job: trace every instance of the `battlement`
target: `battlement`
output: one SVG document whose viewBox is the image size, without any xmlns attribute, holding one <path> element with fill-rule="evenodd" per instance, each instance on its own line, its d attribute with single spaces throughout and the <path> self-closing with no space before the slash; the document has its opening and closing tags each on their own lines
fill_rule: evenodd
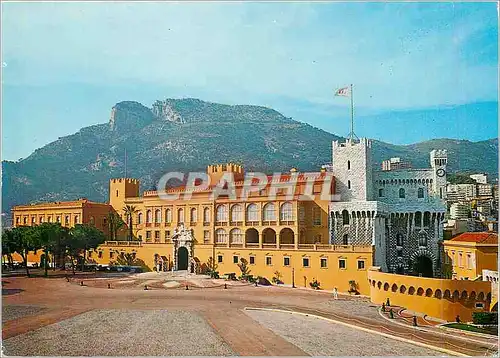
<svg viewBox="0 0 500 358">
<path fill-rule="evenodd" d="M 131 178 L 112 178 L 111 180 L 110 178 L 110 183 L 116 184 L 119 183 L 136 184 L 140 184 L 140 183 L 139 179 Z"/>
<path fill-rule="evenodd" d="M 352 147 L 360 145 L 370 148 L 372 147 L 372 142 L 370 139 L 366 138 L 362 138 L 358 141 L 347 138 L 345 142 L 335 141 L 332 142 L 333 149 L 338 148 Z"/>
<path fill-rule="evenodd" d="M 231 163 L 208 165 L 207 168 L 207 174 L 215 173 L 219 173 L 230 172 L 243 174 L 244 172 L 243 166 L 233 163 L 229 162 Z"/>
<path fill-rule="evenodd" d="M 447 150 L 442 149 L 444 150 L 432 150 L 430 153 L 430 162 L 432 167 L 437 166 L 445 166 L 447 163 Z"/>
</svg>

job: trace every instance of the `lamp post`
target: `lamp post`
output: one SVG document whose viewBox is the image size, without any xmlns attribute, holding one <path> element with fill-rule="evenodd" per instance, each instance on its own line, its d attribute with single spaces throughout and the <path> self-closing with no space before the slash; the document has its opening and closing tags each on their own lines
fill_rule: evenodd
<svg viewBox="0 0 500 358">
<path fill-rule="evenodd" d="M 294 268 L 292 268 L 292 288 L 295 288 L 294 277 Z"/>
</svg>

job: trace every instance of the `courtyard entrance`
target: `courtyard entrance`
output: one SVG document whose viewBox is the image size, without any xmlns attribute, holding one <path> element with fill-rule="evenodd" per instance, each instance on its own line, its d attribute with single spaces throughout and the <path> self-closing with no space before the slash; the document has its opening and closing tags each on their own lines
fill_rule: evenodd
<svg viewBox="0 0 500 358">
<path fill-rule="evenodd" d="M 177 269 L 180 270 L 187 270 L 188 268 L 188 249 L 185 247 L 180 247 L 178 250 L 178 265 Z"/>
<path fill-rule="evenodd" d="M 413 270 L 415 275 L 419 276 L 432 278 L 433 276 L 433 265 L 432 261 L 429 257 L 421 255 L 415 258 L 415 261 L 413 265 Z"/>
</svg>

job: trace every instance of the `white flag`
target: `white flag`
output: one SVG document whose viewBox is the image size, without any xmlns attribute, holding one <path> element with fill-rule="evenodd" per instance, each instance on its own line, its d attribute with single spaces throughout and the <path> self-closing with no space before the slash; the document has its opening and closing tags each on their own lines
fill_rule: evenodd
<svg viewBox="0 0 500 358">
<path fill-rule="evenodd" d="M 335 96 L 343 96 L 347 97 L 351 96 L 349 87 L 339 88 L 335 93 Z"/>
</svg>

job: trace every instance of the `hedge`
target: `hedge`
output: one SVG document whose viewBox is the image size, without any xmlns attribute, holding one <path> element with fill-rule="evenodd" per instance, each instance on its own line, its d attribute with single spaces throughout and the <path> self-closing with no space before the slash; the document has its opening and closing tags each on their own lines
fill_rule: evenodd
<svg viewBox="0 0 500 358">
<path fill-rule="evenodd" d="M 473 312 L 473 323 L 476 324 L 498 324 L 498 313 L 496 312 Z"/>
</svg>

